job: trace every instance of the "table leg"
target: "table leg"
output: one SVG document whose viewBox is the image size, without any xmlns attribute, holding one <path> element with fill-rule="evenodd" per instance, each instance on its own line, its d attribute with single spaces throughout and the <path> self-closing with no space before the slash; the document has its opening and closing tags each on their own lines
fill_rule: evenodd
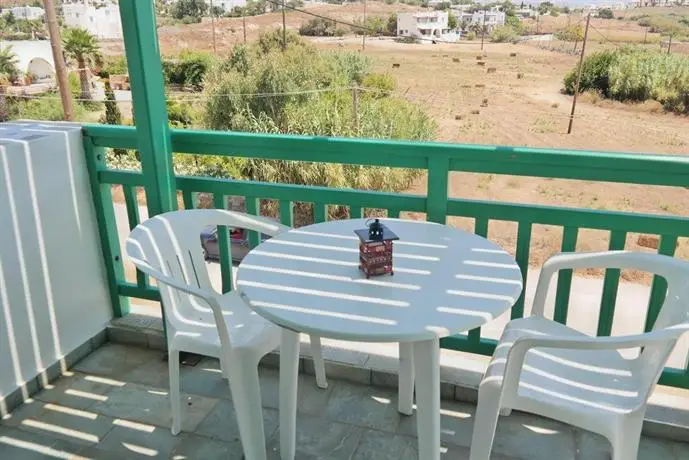
<svg viewBox="0 0 689 460">
<path fill-rule="evenodd" d="M 414 343 L 414 358 L 416 385 L 417 419 L 418 447 L 419 459 L 428 460 L 440 460 L 440 396 L 439 339 Z"/>
<path fill-rule="evenodd" d="M 399 343 L 399 377 L 398 392 L 399 396 L 398 407 L 399 412 L 406 415 L 411 415 L 413 411 L 414 376 L 414 362 L 413 343 L 405 342 Z"/>
<path fill-rule="evenodd" d="M 294 460 L 295 456 L 296 428 L 297 398 L 298 371 L 299 359 L 299 335 L 292 331 L 286 329 L 282 329 L 280 355 L 279 394 L 280 452 L 282 460 Z"/>
</svg>

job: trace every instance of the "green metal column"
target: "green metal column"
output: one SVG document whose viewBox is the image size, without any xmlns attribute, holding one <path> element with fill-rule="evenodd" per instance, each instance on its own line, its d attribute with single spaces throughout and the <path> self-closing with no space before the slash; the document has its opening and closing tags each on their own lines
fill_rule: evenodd
<svg viewBox="0 0 689 460">
<path fill-rule="evenodd" d="M 157 34 L 154 4 L 152 0 L 120 0 L 119 5 L 133 101 L 133 108 L 136 122 L 137 142 L 145 178 L 145 186 L 149 216 L 177 209 L 175 181 L 172 160 L 172 152 L 166 107 L 165 90 Z"/>
</svg>

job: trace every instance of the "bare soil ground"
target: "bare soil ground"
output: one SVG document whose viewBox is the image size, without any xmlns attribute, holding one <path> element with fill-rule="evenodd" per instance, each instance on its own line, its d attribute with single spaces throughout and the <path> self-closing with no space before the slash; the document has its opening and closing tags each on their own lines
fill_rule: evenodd
<svg viewBox="0 0 689 460">
<path fill-rule="evenodd" d="M 395 76 L 400 95 L 423 107 L 438 123 L 437 140 L 452 142 L 612 151 L 644 152 L 687 155 L 689 148 L 689 121 L 688 117 L 662 113 L 657 104 L 625 104 L 582 97 L 578 105 L 572 134 L 566 134 L 572 98 L 560 93 L 563 76 L 576 65 L 577 55 L 545 50 L 540 42 L 528 42 L 517 45 L 487 43 L 483 52 L 478 42 L 464 42 L 460 44 L 417 45 L 396 43 L 390 39 L 370 38 L 365 50 L 361 51 L 361 38 L 351 37 L 312 40 L 319 48 L 356 50 L 370 57 L 376 71 L 388 72 Z M 452 173 L 450 195 L 456 197 L 669 215 L 689 216 L 689 188 L 658 187 L 527 177 L 461 173 Z M 166 26 L 158 29 L 163 53 L 175 53 L 185 49 L 211 49 L 210 24 L 203 23 L 189 26 Z M 560 248 L 562 228 L 534 225 L 532 240 L 532 263 L 538 265 Z M 611 41 L 627 40 L 640 42 L 645 34 L 644 29 L 630 21 L 597 19 L 592 22 L 597 30 Z M 217 25 L 219 54 L 225 54 L 242 39 L 241 19 L 221 19 Z M 517 224 L 496 221 L 489 227 L 489 237 L 514 253 Z M 362 5 L 328 6 L 311 7 L 311 11 L 349 21 L 363 16 Z M 247 19 L 248 38 L 253 41 L 261 32 L 281 25 L 281 14 L 275 13 Z M 577 250 L 607 250 L 608 232 L 585 230 L 580 233 Z M 367 13 L 384 15 L 410 7 L 370 2 Z M 567 17 L 543 18 L 541 31 L 555 30 L 567 24 Z M 296 28 L 306 19 L 303 14 L 291 13 L 287 15 L 288 28 Z M 629 234 L 626 249 L 651 250 L 638 245 L 639 235 Z M 682 238 L 678 248 L 679 257 L 689 258 L 689 239 Z M 590 41 L 590 50 L 616 45 L 606 40 Z M 471 229 L 474 223 L 464 219 L 450 219 L 454 225 Z M 648 281 L 648 277 L 635 273 L 622 273 L 625 279 Z M 425 194 L 425 178 L 408 192 Z M 477 66 L 477 55 L 487 64 Z M 570 23 L 582 19 L 571 17 Z"/>
</svg>

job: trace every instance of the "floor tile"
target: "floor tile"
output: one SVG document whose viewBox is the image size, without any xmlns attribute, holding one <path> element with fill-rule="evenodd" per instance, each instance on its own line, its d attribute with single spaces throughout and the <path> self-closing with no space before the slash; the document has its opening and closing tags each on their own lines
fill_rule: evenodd
<svg viewBox="0 0 689 460">
<path fill-rule="evenodd" d="M 360 444 L 351 460 L 377 460 L 382 458 L 400 460 L 417 460 L 417 440 L 414 438 L 377 431 L 367 430 L 363 435 Z"/>
<path fill-rule="evenodd" d="M 76 409 L 87 409 L 97 401 L 103 400 L 105 394 L 114 388 L 120 387 L 125 385 L 125 381 L 117 379 L 112 379 L 96 375 L 77 373 L 71 373 L 72 375 L 62 377 L 41 392 L 35 395 L 35 398 L 44 402 L 56 403 Z"/>
<path fill-rule="evenodd" d="M 321 415 L 326 406 L 332 391 L 335 380 L 331 380 L 329 387 L 325 389 L 317 388 L 316 383 L 315 376 L 311 375 L 300 374 L 298 380 L 298 412 L 311 415 Z M 261 388 L 262 406 L 279 410 L 279 370 L 275 369 L 260 368 L 259 372 Z"/>
<path fill-rule="evenodd" d="M 182 390 L 188 393 L 219 399 L 230 399 L 231 396 L 227 379 L 224 378 L 218 360 L 214 358 L 204 358 L 195 367 L 181 367 L 181 386 Z"/>
<path fill-rule="evenodd" d="M 22 430 L 63 440 L 71 443 L 88 445 L 100 442 L 103 438 L 113 427 L 113 419 L 87 410 L 79 410 L 51 403 L 37 401 L 32 404 L 32 409 L 19 414 L 13 422 L 16 427 Z"/>
<path fill-rule="evenodd" d="M 158 361 L 162 359 L 164 353 L 141 348 L 111 343 L 107 343 L 98 349 L 74 366 L 73 370 L 89 374 L 108 376 L 115 379 L 119 379 L 127 373 L 144 364 Z"/>
<path fill-rule="evenodd" d="M 201 423 L 196 430 L 195 434 L 232 443 L 240 442 L 240 436 L 235 411 L 230 401 L 221 399 L 207 417 Z M 270 438 L 277 428 L 279 421 L 277 410 L 263 408 L 264 422 L 264 431 L 266 439 Z"/>
<path fill-rule="evenodd" d="M 397 430 L 401 416 L 397 410 L 397 400 L 396 393 L 389 390 L 338 381 L 334 383 L 332 392 L 325 410 L 325 415 L 328 420 L 346 423 L 393 432 Z"/>
<path fill-rule="evenodd" d="M 347 460 L 351 458 L 359 442 L 363 429 L 347 424 L 329 422 L 320 417 L 303 415 L 297 417 L 296 440 L 296 458 L 303 460 Z M 269 459 L 276 460 L 280 459 L 279 450 L 279 428 L 268 445 Z"/>
<path fill-rule="evenodd" d="M 0 459 L 7 460 L 26 460 L 69 459 L 84 447 L 82 445 L 70 443 L 50 437 L 17 429 L 5 427 L 0 427 Z"/>
<path fill-rule="evenodd" d="M 450 444 L 470 447 L 473 427 L 475 407 L 469 404 L 443 400 L 441 403 L 441 442 Z M 408 436 L 417 436 L 417 422 L 416 411 L 410 416 L 402 416 L 397 433 Z"/>
<path fill-rule="evenodd" d="M 97 402 L 90 408 L 94 411 L 115 418 L 120 418 L 165 427 L 171 427 L 171 414 L 168 391 L 135 384 L 128 384 L 123 387 L 114 389 L 107 394 L 107 400 Z M 195 430 L 199 424 L 210 412 L 216 404 L 217 400 L 196 395 L 182 394 L 182 430 L 191 432 Z"/>
<path fill-rule="evenodd" d="M 211 460 L 242 460 L 243 456 L 242 446 L 239 442 L 231 443 L 227 443 L 191 434 L 186 434 L 183 439 L 173 450 L 170 455 L 171 460 L 190 460 L 194 459 Z"/>
<path fill-rule="evenodd" d="M 149 425 L 125 423 L 115 427 L 104 439 L 98 446 L 98 449 L 113 453 L 119 454 L 127 458 L 150 459 L 169 459 L 171 453 L 184 439 L 184 435 L 173 436 L 169 429 Z"/>
<path fill-rule="evenodd" d="M 568 425 L 554 421 L 514 411 L 509 417 L 499 417 L 493 449 L 494 453 L 509 455 L 531 460 L 553 460 L 553 452 L 557 452 L 557 460 L 574 460 L 576 453 L 575 447 L 576 445 L 574 429 Z"/>
</svg>

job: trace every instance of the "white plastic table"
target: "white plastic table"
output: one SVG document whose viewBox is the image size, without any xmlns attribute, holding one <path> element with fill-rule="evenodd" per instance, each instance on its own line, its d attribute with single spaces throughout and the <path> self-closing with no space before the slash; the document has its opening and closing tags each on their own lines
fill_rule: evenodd
<svg viewBox="0 0 689 460">
<path fill-rule="evenodd" d="M 239 292 L 257 313 L 283 328 L 280 357 L 280 439 L 282 460 L 293 460 L 295 451 L 299 332 L 337 339 L 355 341 L 400 343 L 400 411 L 409 414 L 412 410 L 413 380 L 415 376 L 419 459 L 435 460 L 440 458 L 440 414 L 439 339 L 478 327 L 507 311 L 521 294 L 522 275 L 513 257 L 493 243 L 477 235 L 447 226 L 427 222 L 392 219 L 380 219 L 401 238 L 394 242 L 393 274 L 367 279 L 358 267 L 358 239 L 353 230 L 365 227 L 365 218 L 321 223 L 285 232 L 260 244 L 244 258 L 238 269 L 237 284 Z"/>
</svg>

